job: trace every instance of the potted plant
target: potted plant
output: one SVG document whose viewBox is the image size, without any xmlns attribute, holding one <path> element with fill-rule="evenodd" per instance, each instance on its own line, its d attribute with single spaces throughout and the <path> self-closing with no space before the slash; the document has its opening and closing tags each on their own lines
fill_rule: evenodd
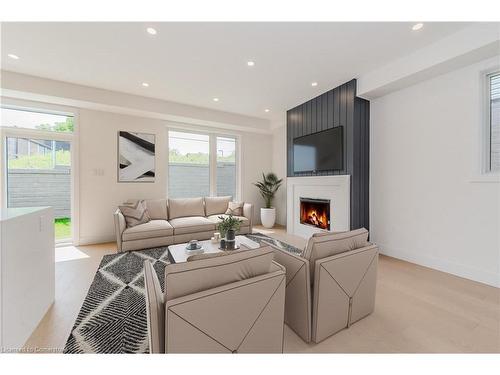
<svg viewBox="0 0 500 375">
<path fill-rule="evenodd" d="M 258 187 L 261 195 L 265 201 L 265 207 L 261 209 L 261 221 L 263 226 L 267 228 L 271 228 L 274 226 L 276 218 L 276 211 L 274 207 L 272 207 L 272 201 L 275 195 L 282 183 L 282 179 L 278 179 L 275 173 L 270 172 L 267 175 L 263 173 L 263 180 L 253 184 Z"/>
<path fill-rule="evenodd" d="M 240 227 L 241 221 L 231 215 L 227 215 L 229 216 L 219 216 L 219 219 L 221 219 L 221 221 L 218 225 L 218 229 L 221 235 L 221 237 L 225 238 L 227 240 L 231 241 L 235 239 L 235 233 Z"/>
</svg>

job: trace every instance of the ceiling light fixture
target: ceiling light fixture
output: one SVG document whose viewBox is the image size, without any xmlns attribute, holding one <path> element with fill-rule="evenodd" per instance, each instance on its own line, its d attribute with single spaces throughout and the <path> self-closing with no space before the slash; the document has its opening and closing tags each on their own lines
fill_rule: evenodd
<svg viewBox="0 0 500 375">
<path fill-rule="evenodd" d="M 156 35 L 157 33 L 156 29 L 152 28 L 153 27 L 149 27 L 145 30 L 150 34 L 152 35 Z"/>
<path fill-rule="evenodd" d="M 266 109 L 264 110 L 266 113 L 270 112 L 270 109 Z"/>
<path fill-rule="evenodd" d="M 315 87 L 319 84 L 316 82 L 312 82 L 311 85 L 313 87 Z"/>
<path fill-rule="evenodd" d="M 251 67 L 255 65 L 255 62 L 253 61 L 249 61 L 248 60 L 247 65 Z"/>
<path fill-rule="evenodd" d="M 8 57 L 12 59 L 18 60 L 19 58 L 20 57 L 14 54 L 8 54 Z"/>
<path fill-rule="evenodd" d="M 143 82 L 142 85 L 144 87 L 149 87 L 149 83 L 145 82 Z"/>
<path fill-rule="evenodd" d="M 219 98 L 215 97 L 213 99 L 214 102 L 218 102 L 219 100 Z"/>
<path fill-rule="evenodd" d="M 419 30 L 423 27 L 423 23 L 417 23 L 412 26 L 412 30 L 415 31 Z"/>
</svg>

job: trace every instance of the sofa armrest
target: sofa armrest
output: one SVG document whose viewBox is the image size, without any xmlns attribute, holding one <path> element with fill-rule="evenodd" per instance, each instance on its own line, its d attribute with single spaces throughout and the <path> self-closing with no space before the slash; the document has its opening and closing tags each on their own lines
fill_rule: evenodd
<svg viewBox="0 0 500 375">
<path fill-rule="evenodd" d="M 125 219 L 123 215 L 119 209 L 117 209 L 114 214 L 115 233 L 116 237 L 117 246 L 118 252 L 122 252 L 122 235 L 124 231 L 126 228 L 126 223 Z"/>
<path fill-rule="evenodd" d="M 249 203 L 244 203 L 243 208 L 243 216 L 247 218 L 249 221 L 249 229 L 250 229 L 249 233 L 252 233 L 253 224 L 254 208 L 253 204 Z"/>
<path fill-rule="evenodd" d="M 373 312 L 375 303 L 378 257 L 378 246 L 370 244 L 370 245 L 321 259 L 315 261 L 312 335 L 312 340 L 317 343 L 332 335 Z"/>
<path fill-rule="evenodd" d="M 311 297 L 310 274 L 309 261 L 297 255 L 281 249 L 271 244 L 274 250 L 274 261 L 285 267 L 286 271 L 286 288 L 285 311 L 285 321 L 289 327 L 293 330 L 306 342 L 310 342 L 311 338 Z"/>
</svg>

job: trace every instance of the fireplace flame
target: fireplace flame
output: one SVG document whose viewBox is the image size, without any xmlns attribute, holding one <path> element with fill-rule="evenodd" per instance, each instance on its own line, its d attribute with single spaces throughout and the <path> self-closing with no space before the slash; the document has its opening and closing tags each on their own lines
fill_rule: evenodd
<svg viewBox="0 0 500 375">
<path fill-rule="evenodd" d="M 327 209 L 325 204 L 321 204 L 308 202 L 301 202 L 301 213 L 300 222 L 303 224 L 307 224 L 323 229 L 329 230 L 329 210 Z"/>
</svg>

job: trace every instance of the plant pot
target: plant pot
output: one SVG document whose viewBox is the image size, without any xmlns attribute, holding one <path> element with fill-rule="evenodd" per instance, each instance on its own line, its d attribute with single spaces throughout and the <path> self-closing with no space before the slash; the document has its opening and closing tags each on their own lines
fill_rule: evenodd
<svg viewBox="0 0 500 375">
<path fill-rule="evenodd" d="M 274 226 L 276 218 L 276 210 L 273 206 L 272 208 L 261 208 L 261 221 L 262 225 L 266 228 L 271 228 Z"/>
<path fill-rule="evenodd" d="M 227 241 L 231 241 L 235 240 L 235 230 L 233 229 L 229 229 L 228 231 L 227 229 L 226 235 L 226 239 Z"/>
</svg>

